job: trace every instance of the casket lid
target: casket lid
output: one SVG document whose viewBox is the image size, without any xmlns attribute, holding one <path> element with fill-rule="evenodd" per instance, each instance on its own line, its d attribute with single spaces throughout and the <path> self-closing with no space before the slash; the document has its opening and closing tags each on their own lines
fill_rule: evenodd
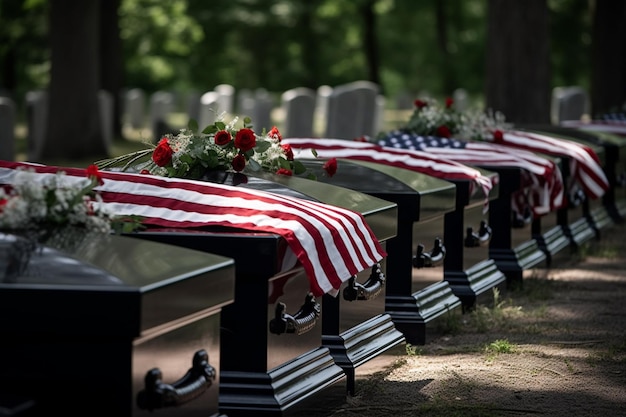
<svg viewBox="0 0 626 417">
<path fill-rule="evenodd" d="M 32 332 L 38 333 L 83 335 L 90 334 L 132 337 L 209 310 L 214 310 L 234 300 L 234 263 L 232 259 L 212 254 L 164 244 L 112 235 L 93 235 L 76 245 L 59 250 L 41 245 L 34 248 L 26 239 L 10 234 L 0 234 L 0 305 L 2 329 L 11 333 Z M 12 267 L 20 258 L 23 264 L 18 269 Z"/>
<path fill-rule="evenodd" d="M 300 160 L 303 164 L 317 174 L 319 181 L 351 189 L 397 203 L 401 208 L 402 216 L 407 216 L 408 220 L 412 222 L 423 220 L 442 215 L 455 209 L 456 185 L 451 182 L 424 174 L 388 165 L 364 161 L 343 159 L 338 162 L 338 171 L 331 177 L 324 174 L 323 165 L 326 160 L 307 159 Z M 406 220 L 402 219 L 401 224 Z"/>
</svg>

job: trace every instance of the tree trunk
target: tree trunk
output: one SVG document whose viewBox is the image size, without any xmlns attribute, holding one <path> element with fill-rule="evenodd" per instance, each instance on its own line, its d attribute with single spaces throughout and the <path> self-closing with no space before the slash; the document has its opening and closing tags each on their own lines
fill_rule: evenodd
<svg viewBox="0 0 626 417">
<path fill-rule="evenodd" d="M 488 22 L 486 64 L 486 108 L 503 112 L 508 122 L 517 123 L 550 123 L 551 75 L 549 48 L 549 18 L 547 0 L 512 1 L 508 0 L 488 0 Z"/>
<path fill-rule="evenodd" d="M 375 0 L 368 0 L 363 5 L 361 11 L 364 21 L 364 44 L 369 76 L 370 81 L 378 85 L 381 89 L 381 93 L 383 93 L 379 70 L 379 59 L 376 32 L 376 16 L 374 10 L 374 6 Z"/>
<path fill-rule="evenodd" d="M 623 107 L 626 103 L 626 24 L 626 3 L 622 0 L 596 0 L 593 24 L 592 47 L 591 115 L 595 115 L 611 111 L 624 111 Z"/>
<path fill-rule="evenodd" d="M 118 15 L 120 0 L 106 0 L 101 2 L 100 20 L 101 24 L 100 28 L 101 52 L 100 64 L 101 84 L 101 88 L 109 92 L 113 99 L 113 135 L 117 137 L 122 137 L 121 104 L 120 95 L 122 87 L 124 83 L 123 53 L 121 40 L 119 32 Z"/>
<path fill-rule="evenodd" d="M 108 156 L 101 129 L 98 102 L 98 93 L 100 80 L 99 67 L 99 18 L 100 4 L 99 0 L 50 0 L 51 76 L 48 99 L 48 113 L 46 134 L 39 159 L 48 161 L 53 160 L 65 161 L 87 159 L 95 160 Z"/>
</svg>

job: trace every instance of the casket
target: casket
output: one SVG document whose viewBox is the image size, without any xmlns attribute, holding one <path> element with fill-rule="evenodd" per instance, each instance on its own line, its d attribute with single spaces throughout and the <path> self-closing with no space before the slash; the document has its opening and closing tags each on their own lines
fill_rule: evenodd
<svg viewBox="0 0 626 417">
<path fill-rule="evenodd" d="M 356 368 L 405 340 L 385 310 L 386 260 L 369 270 L 365 270 L 343 284 L 337 297 L 329 294 L 316 298 L 311 296 L 309 280 L 300 264 L 296 262 L 284 238 L 276 234 L 207 228 L 200 230 L 154 229 L 131 234 L 137 238 L 153 240 L 233 257 L 236 265 L 235 302 L 222 310 L 222 319 L 219 409 L 228 416 L 273 415 L 297 414 L 300 408 L 308 407 L 310 401 L 320 401 L 324 390 L 345 377 L 348 392 L 354 391 Z M 241 175 L 216 171 L 215 176 L 204 178 L 214 182 L 322 202 L 361 213 L 383 247 L 396 234 L 397 205 L 365 194 L 301 178 L 259 173 L 241 181 Z"/>
<path fill-rule="evenodd" d="M 218 389 L 220 382 L 220 317 L 222 309 L 233 302 L 235 269 L 233 259 L 199 251 L 118 236 L 93 236 L 62 251 L 38 244 L 14 235 L 0 233 L 0 275 L 0 312 L 3 340 L 0 346 L 0 396 L 4 410 L 30 416 L 75 415 L 146 416 L 156 414 L 166 416 L 218 415 Z"/>
<path fill-rule="evenodd" d="M 552 125 L 525 125 L 520 128 L 527 130 L 541 132 L 546 132 L 558 135 L 587 144 L 591 144 L 602 147 L 604 151 L 603 167 L 611 186 L 604 196 L 602 200 L 612 219 L 616 222 L 622 222 L 626 214 L 626 139 L 617 135 L 605 132 L 590 130 L 586 130 L 584 124 L 577 127 L 568 127 Z"/>
<path fill-rule="evenodd" d="M 436 331 L 437 323 L 449 313 L 461 306 L 460 300 L 452 291 L 444 276 L 443 265 L 445 256 L 458 256 L 447 252 L 444 240 L 444 215 L 455 210 L 456 187 L 453 183 L 416 172 L 387 165 L 355 160 L 339 160 L 337 172 L 331 177 L 324 174 L 323 166 L 325 159 L 300 159 L 309 170 L 317 174 L 318 181 L 348 188 L 398 204 L 397 236 L 387 241 L 387 266 L 386 309 L 396 326 L 404 335 L 409 344 L 425 344 L 428 333 Z"/>
<path fill-rule="evenodd" d="M 610 226 L 614 223 L 617 210 L 615 206 L 614 189 L 616 181 L 616 172 L 619 168 L 617 167 L 620 150 L 615 142 L 612 143 L 606 140 L 602 141 L 597 137 L 582 131 L 555 126 L 544 129 L 537 127 L 536 129 L 526 128 L 527 131 L 545 134 L 555 137 L 583 144 L 592 148 L 599 158 L 601 166 L 611 186 L 602 198 L 593 199 L 588 196 L 581 201 L 581 207 L 583 215 L 587 220 L 595 233 L 595 237 L 599 237 L 602 230 Z M 582 242 L 576 241 L 577 245 Z"/>
<path fill-rule="evenodd" d="M 444 240 L 448 252 L 462 254 L 462 256 L 446 256 L 444 263 L 445 278 L 449 283 L 453 291 L 462 301 L 464 310 L 472 309 L 475 305 L 479 298 L 492 301 L 492 290 L 497 287 L 503 290 L 506 286 L 506 277 L 499 269 L 489 253 L 490 242 L 494 233 L 493 228 L 489 222 L 490 203 L 499 197 L 500 190 L 498 174 L 478 167 L 482 175 L 491 178 L 494 186 L 487 198 L 483 192 L 473 181 L 465 180 L 451 180 L 456 186 L 456 210 L 445 215 L 445 227 Z"/>
</svg>

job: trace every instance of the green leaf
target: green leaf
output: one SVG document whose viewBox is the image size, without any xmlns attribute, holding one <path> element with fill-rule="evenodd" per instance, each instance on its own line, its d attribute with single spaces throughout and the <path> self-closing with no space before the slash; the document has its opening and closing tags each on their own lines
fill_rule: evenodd
<svg viewBox="0 0 626 417">
<path fill-rule="evenodd" d="M 294 170 L 293 168 L 294 174 L 299 175 L 303 174 L 307 170 L 305 166 L 299 161 L 295 160 L 296 161 L 293 161 Z"/>
<path fill-rule="evenodd" d="M 192 119 L 189 119 L 187 127 L 192 133 L 196 133 L 198 131 L 199 125 L 198 127 L 198 123 L 195 119 L 191 118 Z"/>
<path fill-rule="evenodd" d="M 257 140 L 256 143 L 256 145 L 254 149 L 256 153 L 262 153 L 266 151 L 270 148 L 271 144 L 269 141 L 261 140 Z"/>
</svg>

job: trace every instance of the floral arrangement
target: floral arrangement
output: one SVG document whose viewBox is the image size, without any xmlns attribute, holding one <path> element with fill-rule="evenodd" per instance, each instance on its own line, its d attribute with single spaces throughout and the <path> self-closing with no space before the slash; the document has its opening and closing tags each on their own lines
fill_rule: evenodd
<svg viewBox="0 0 626 417">
<path fill-rule="evenodd" d="M 35 179 L 34 170 L 19 169 L 11 186 L 0 187 L 0 230 L 20 233 L 39 242 L 46 242 L 56 235 L 72 230 L 85 235 L 89 233 L 109 234 L 113 231 L 125 231 L 136 228 L 128 219 L 115 218 L 98 207 L 102 199 L 93 187 L 103 184 L 102 176 L 95 165 L 90 165 L 86 171 L 87 177 L 79 183 L 68 182 L 65 172 L 59 171 L 54 175 L 39 181 Z"/>
<path fill-rule="evenodd" d="M 455 109 L 453 98 L 446 98 L 443 106 L 433 99 L 428 98 L 424 99 L 417 99 L 414 103 L 415 109 L 406 125 L 401 130 L 424 136 L 452 137 L 465 140 L 487 140 L 492 137 L 492 132 L 506 129 L 505 117 L 502 113 L 489 111 L 485 112 L 475 110 L 462 112 Z"/>
<path fill-rule="evenodd" d="M 243 118 L 243 126 L 239 125 L 239 118 L 235 117 L 231 122 L 225 123 L 223 113 L 217 121 L 198 132 L 197 121 L 191 120 L 187 128 L 181 130 L 177 135 L 165 134 L 156 145 L 152 145 L 147 149 L 107 160 L 94 162 L 100 168 L 120 167 L 124 170 L 132 169 L 141 173 L 164 176 L 196 179 L 201 178 L 206 171 L 215 170 L 229 171 L 240 173 L 266 171 L 289 176 L 296 175 L 315 180 L 315 175 L 308 171 L 302 163 L 294 159 L 294 154 L 289 144 L 281 144 L 282 136 L 275 126 L 269 132 L 255 133 L 249 117 Z"/>
</svg>

